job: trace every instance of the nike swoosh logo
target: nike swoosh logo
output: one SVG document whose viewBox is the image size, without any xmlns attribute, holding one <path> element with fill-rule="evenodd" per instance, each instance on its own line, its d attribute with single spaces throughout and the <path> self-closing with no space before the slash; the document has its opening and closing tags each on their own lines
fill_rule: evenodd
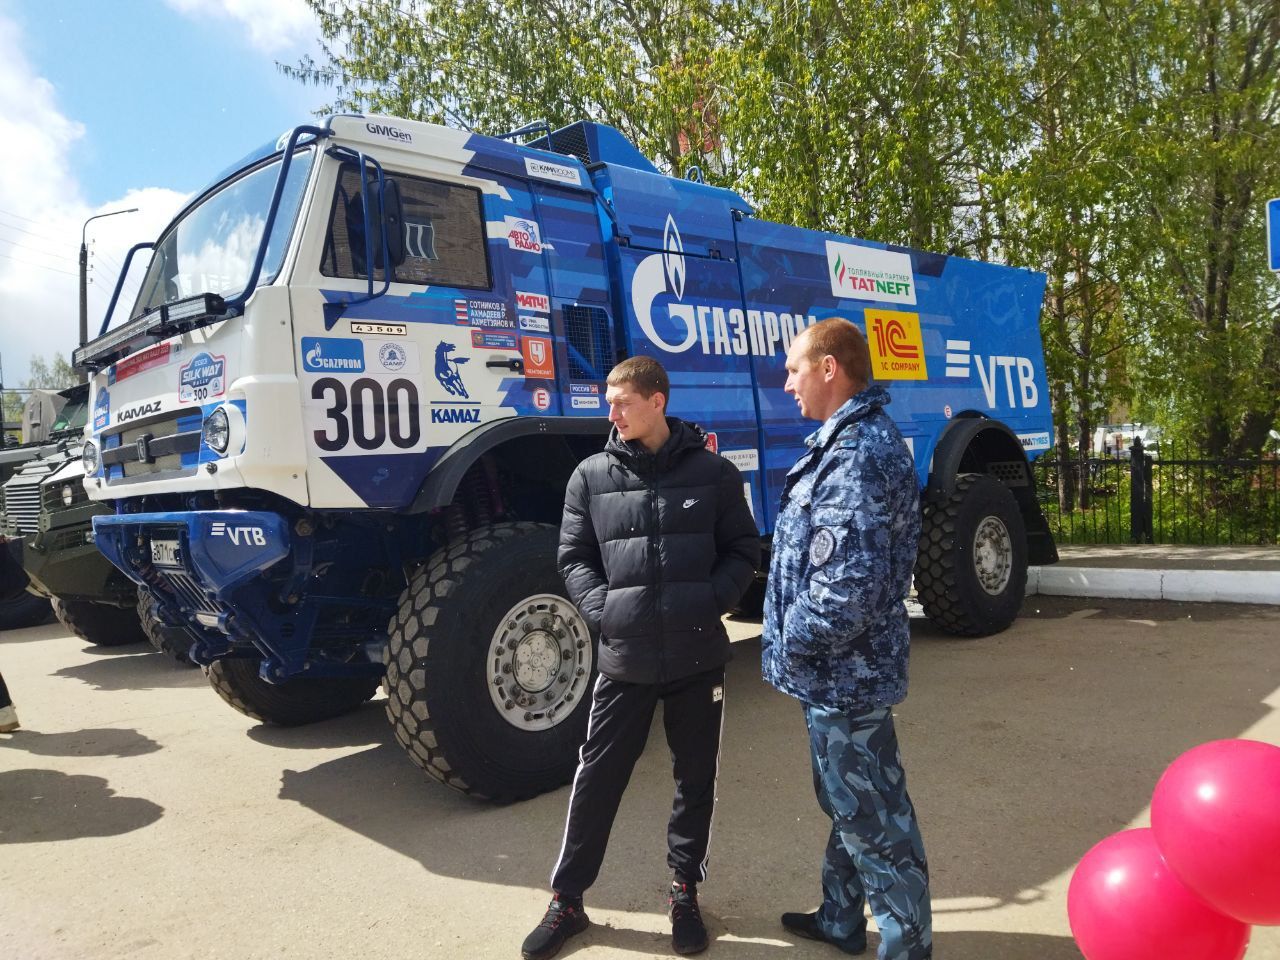
<svg viewBox="0 0 1280 960">
<path fill-rule="evenodd" d="M 698 503 L 697 499 L 689 499 L 683 502 L 683 509 L 687 509 Z"/>
</svg>

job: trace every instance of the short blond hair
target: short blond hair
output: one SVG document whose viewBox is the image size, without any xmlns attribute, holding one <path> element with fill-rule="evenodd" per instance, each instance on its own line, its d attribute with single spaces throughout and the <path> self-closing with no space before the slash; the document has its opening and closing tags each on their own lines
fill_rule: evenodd
<svg viewBox="0 0 1280 960">
<path fill-rule="evenodd" d="M 812 363 L 817 363 L 825 356 L 831 355 L 843 371 L 857 384 L 864 388 L 871 383 L 871 363 L 868 344 L 862 333 L 854 323 L 842 317 L 829 317 L 805 329 L 802 334 L 806 339 L 806 358 Z"/>
<path fill-rule="evenodd" d="M 609 373 L 606 380 L 608 386 L 630 385 L 643 397 L 647 399 L 655 393 L 662 393 L 664 400 L 664 411 L 669 404 L 670 394 L 669 377 L 664 367 L 654 358 L 642 355 L 628 358 L 615 365 Z"/>
</svg>

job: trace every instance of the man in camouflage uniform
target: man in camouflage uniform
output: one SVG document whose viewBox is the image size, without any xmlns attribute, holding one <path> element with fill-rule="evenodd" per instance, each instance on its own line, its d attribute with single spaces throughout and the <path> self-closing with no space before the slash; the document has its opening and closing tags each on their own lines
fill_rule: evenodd
<svg viewBox="0 0 1280 960">
<path fill-rule="evenodd" d="M 867 343 L 853 323 L 833 317 L 805 330 L 788 349 L 786 391 L 795 396 L 802 415 L 823 423 L 806 441 L 809 448 L 788 474 L 774 533 L 762 645 L 762 670 L 766 681 L 802 702 L 809 735 L 814 783 L 820 806 L 833 821 L 822 869 L 823 903 L 815 913 L 783 913 L 782 924 L 794 934 L 832 943 L 847 953 L 862 953 L 867 946 L 864 906 L 868 901 L 881 936 L 879 960 L 926 960 L 932 956 L 931 914 L 926 857 L 900 758 L 891 707 L 906 698 L 909 624 L 904 602 L 909 589 L 919 536 L 918 486 L 912 456 L 895 424 L 882 408 L 890 401 L 885 389 L 871 385 Z"/>
</svg>

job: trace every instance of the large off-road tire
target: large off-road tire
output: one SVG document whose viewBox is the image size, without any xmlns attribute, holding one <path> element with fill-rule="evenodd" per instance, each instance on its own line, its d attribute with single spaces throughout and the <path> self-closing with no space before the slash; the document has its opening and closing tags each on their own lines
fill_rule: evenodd
<svg viewBox="0 0 1280 960">
<path fill-rule="evenodd" d="M 190 659 L 188 653 L 192 643 L 191 637 L 182 628 L 165 623 L 161 617 L 158 604 L 153 595 L 145 587 L 139 587 L 136 612 L 142 631 L 154 649 L 164 656 L 184 665 L 195 666 L 194 662 Z"/>
<path fill-rule="evenodd" d="M 350 712 L 371 698 L 379 687 L 380 678 L 376 676 L 344 678 L 295 678 L 279 684 L 268 683 L 259 677 L 260 660 L 252 658 L 227 658 L 215 661 L 204 670 L 207 678 L 220 697 L 239 712 L 263 723 L 280 726 L 297 726 L 335 717 Z"/>
<path fill-rule="evenodd" d="M 143 642 L 146 638 L 142 631 L 135 609 L 131 607 L 120 607 L 98 602 L 81 600 L 69 600 L 53 597 L 51 601 L 53 612 L 62 625 L 82 639 L 94 645 L 111 647 Z"/>
<path fill-rule="evenodd" d="M 13 630 L 40 625 L 49 621 L 54 615 L 49 598 L 31 593 L 24 587 L 5 597 L 0 597 L 0 630 Z"/>
<path fill-rule="evenodd" d="M 926 505 L 915 573 L 916 592 L 927 616 L 944 631 L 961 636 L 983 636 L 1003 631 L 1015 621 L 1024 599 L 1027 571 L 1027 549 L 1024 522 L 1011 490 L 992 477 L 982 474 L 969 474 L 959 477 L 954 492 L 943 502 Z"/>
<path fill-rule="evenodd" d="M 438 551 L 413 577 L 389 626 L 390 640 L 386 656 L 387 714 L 396 736 L 413 761 L 433 777 L 467 794 L 502 802 L 527 798 L 567 783 L 573 776 L 589 713 L 595 658 L 590 629 L 568 598 L 555 561 L 559 532 L 553 527 L 530 523 L 504 523 L 474 530 L 465 539 Z"/>
</svg>

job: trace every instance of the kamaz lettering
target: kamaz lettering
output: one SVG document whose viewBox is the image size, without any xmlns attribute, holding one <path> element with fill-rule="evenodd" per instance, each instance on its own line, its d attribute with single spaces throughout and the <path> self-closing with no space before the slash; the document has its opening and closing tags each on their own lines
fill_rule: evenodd
<svg viewBox="0 0 1280 960">
<path fill-rule="evenodd" d="M 480 412 L 479 408 L 432 407 L 431 412 L 431 423 L 480 423 Z"/>
<path fill-rule="evenodd" d="M 116 416 L 119 423 L 125 423 L 147 415 L 160 412 L 162 406 L 162 402 L 158 400 L 147 403 L 121 409 Z"/>
</svg>

